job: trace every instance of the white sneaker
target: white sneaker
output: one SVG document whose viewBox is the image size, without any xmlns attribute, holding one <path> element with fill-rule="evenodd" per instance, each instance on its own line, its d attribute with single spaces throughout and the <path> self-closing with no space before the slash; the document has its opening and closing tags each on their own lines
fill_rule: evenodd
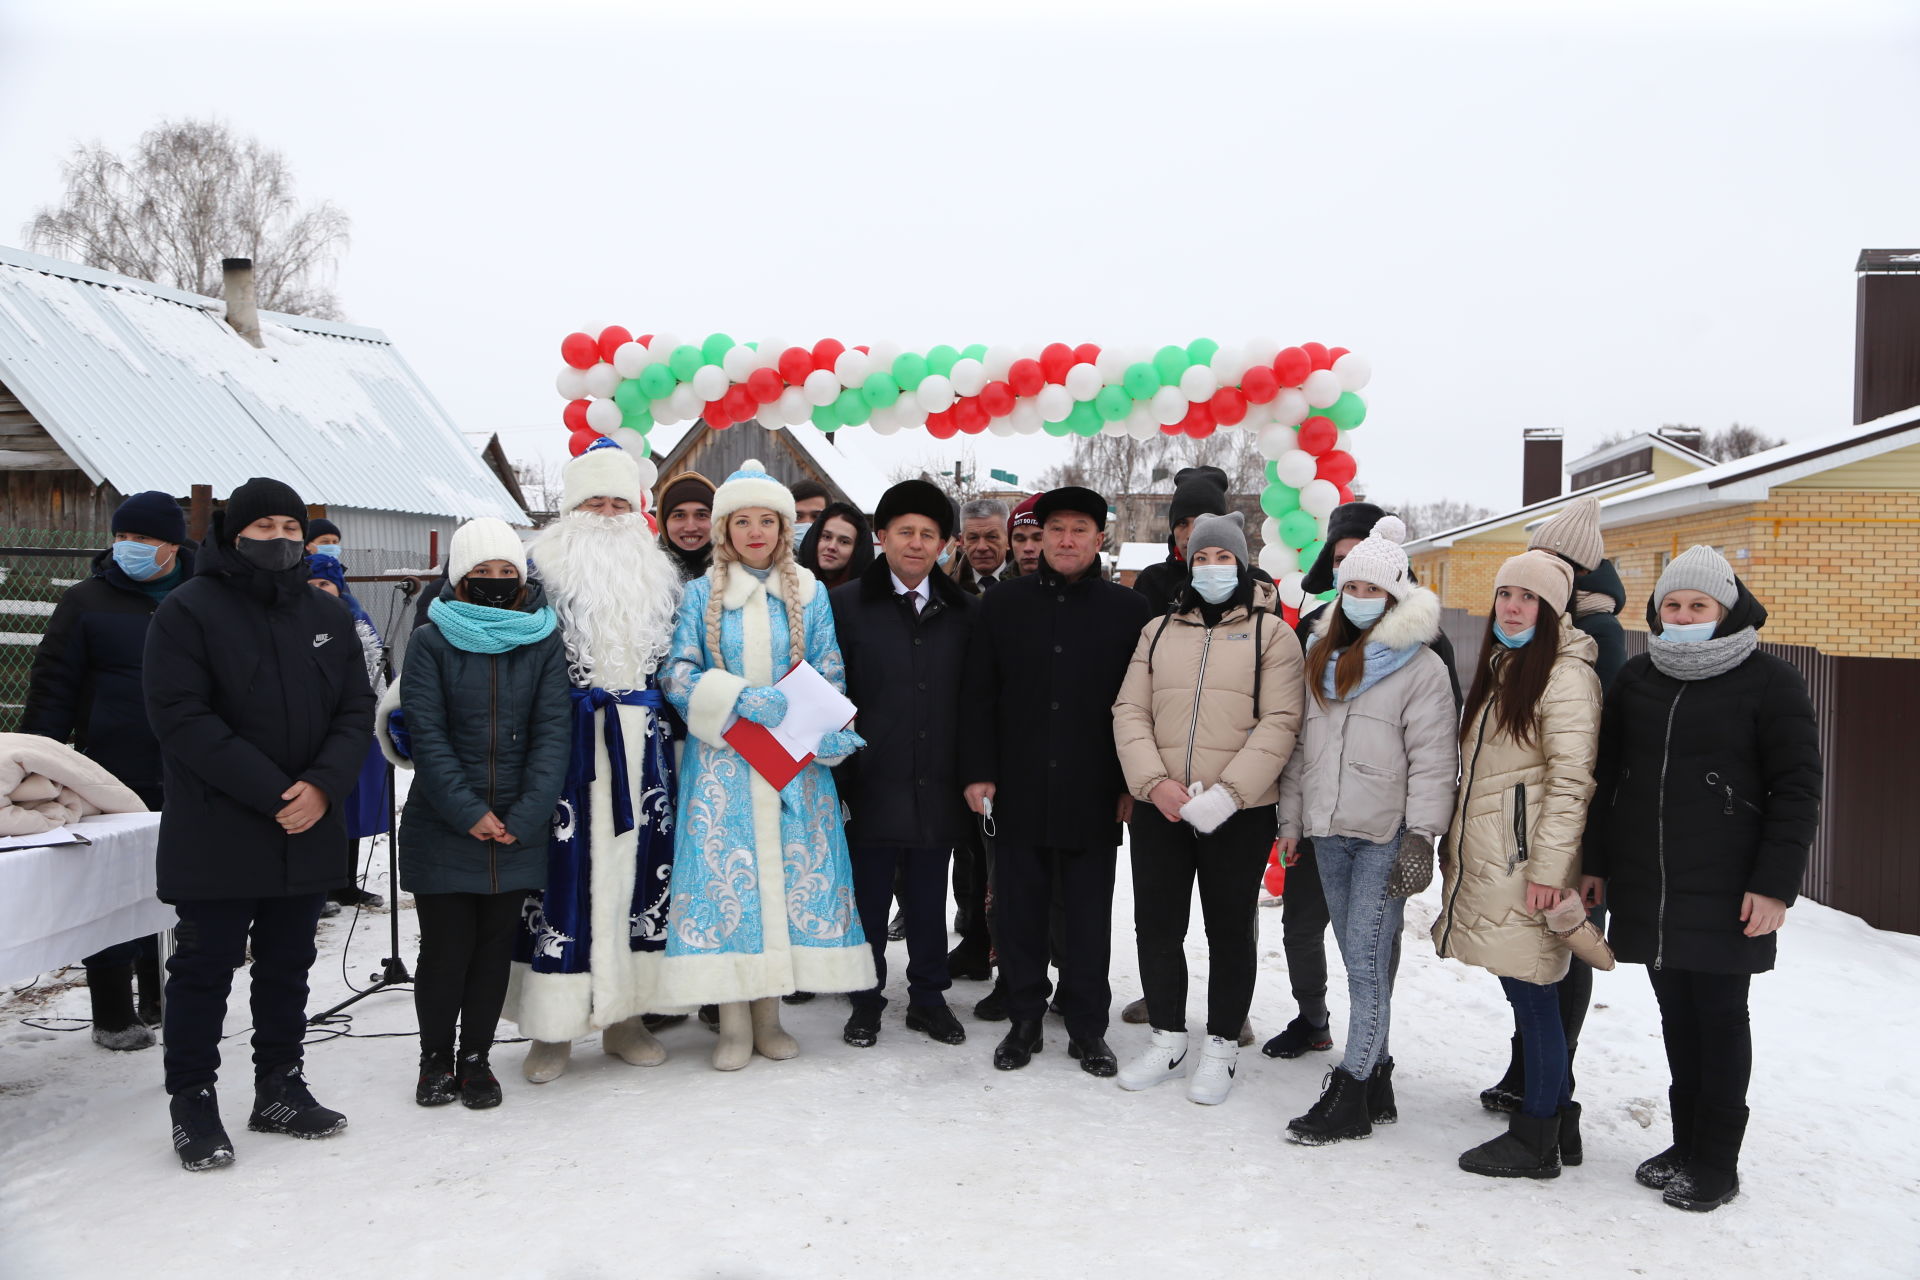
<svg viewBox="0 0 1920 1280">
<path fill-rule="evenodd" d="M 1188 1096 L 1191 1101 L 1204 1105 L 1218 1105 L 1226 1099 L 1233 1085 L 1239 1047 L 1235 1039 L 1209 1036 L 1202 1047 L 1202 1056 L 1189 1081 Z"/>
<path fill-rule="evenodd" d="M 1149 1045 L 1118 1072 L 1117 1082 L 1122 1089 L 1133 1091 L 1143 1090 L 1179 1077 L 1183 1075 L 1188 1043 L 1187 1033 L 1156 1030 L 1151 1031 Z"/>
</svg>

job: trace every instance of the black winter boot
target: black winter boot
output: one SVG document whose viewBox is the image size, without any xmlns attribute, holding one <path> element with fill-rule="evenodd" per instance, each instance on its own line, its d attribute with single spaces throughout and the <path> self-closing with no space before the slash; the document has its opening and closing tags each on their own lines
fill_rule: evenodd
<svg viewBox="0 0 1920 1280">
<path fill-rule="evenodd" d="M 1367 1084 L 1367 1102 L 1370 1120 L 1373 1125 L 1379 1125 L 1396 1123 L 1398 1118 L 1397 1104 L 1392 1084 L 1394 1064 L 1390 1058 L 1377 1063 L 1370 1075 Z"/>
<path fill-rule="evenodd" d="M 469 1109 L 488 1109 L 499 1106 L 502 1100 L 502 1090 L 497 1078 L 491 1070 L 487 1052 L 462 1053 L 459 1062 L 459 1094 L 462 1105 Z"/>
<path fill-rule="evenodd" d="M 1339 1140 L 1367 1138 L 1372 1135 L 1372 1124 L 1369 1116 L 1367 1084 L 1336 1066 L 1329 1074 L 1321 1097 L 1307 1113 L 1288 1122 L 1287 1140 L 1300 1145 L 1325 1145 Z"/>
<path fill-rule="evenodd" d="M 1581 1114 L 1581 1103 L 1571 1102 L 1559 1110 L 1560 1127 L 1559 1140 L 1562 1166 L 1575 1167 L 1583 1164 L 1583 1148 L 1579 1125 Z"/>
<path fill-rule="evenodd" d="M 1463 1170 L 1487 1177 L 1549 1179 L 1558 1177 L 1562 1168 L 1558 1140 L 1560 1117 L 1535 1118 L 1516 1111 L 1510 1115 L 1507 1132 L 1462 1154 L 1457 1162 Z"/>
<path fill-rule="evenodd" d="M 458 1090 L 454 1074 L 453 1055 L 449 1052 L 422 1052 L 415 1096 L 416 1104 L 426 1107 L 435 1107 L 450 1104 L 455 1100 Z"/>
<path fill-rule="evenodd" d="M 1271 1058 L 1294 1059 L 1310 1051 L 1329 1051 L 1332 1047 L 1329 1024 L 1325 1022 L 1315 1024 L 1302 1015 L 1295 1017 L 1282 1032 L 1268 1040 L 1262 1047 L 1262 1053 Z"/>
<path fill-rule="evenodd" d="M 1002 1070 L 1015 1070 L 1026 1067 L 1034 1054 L 1043 1048 L 1043 1023 L 1037 1019 L 1016 1019 L 1011 1022 L 1009 1032 L 996 1047 L 993 1057 L 994 1068 Z"/>
<path fill-rule="evenodd" d="M 256 1080 L 255 1106 L 248 1119 L 248 1128 L 254 1132 L 277 1133 L 304 1139 L 331 1137 L 347 1126 L 345 1115 L 318 1104 L 307 1087 L 301 1063 L 289 1063 L 275 1068 Z"/>
<path fill-rule="evenodd" d="M 1698 1108 L 1693 1155 L 1667 1185 L 1662 1199 L 1668 1206 L 1696 1212 L 1709 1212 L 1727 1203 L 1739 1193 L 1738 1161 L 1749 1113 L 1746 1107 L 1728 1108 L 1702 1105 Z"/>
<path fill-rule="evenodd" d="M 1009 1016 L 1006 1007 L 1004 986 L 997 982 L 990 992 L 973 1006 L 972 1013 L 975 1018 L 984 1021 L 1006 1021 Z"/>
<path fill-rule="evenodd" d="M 234 1159 L 233 1147 L 220 1119 L 215 1088 L 210 1084 L 172 1094 L 170 1105 L 173 1145 L 184 1168 L 190 1171 L 203 1171 L 231 1164 Z"/>
<path fill-rule="evenodd" d="M 1636 1170 L 1635 1178 L 1641 1185 L 1663 1191 L 1691 1158 L 1693 1147 L 1696 1109 L 1694 1095 L 1671 1086 L 1668 1092 L 1673 1142 L 1667 1149 L 1641 1163 Z"/>
<path fill-rule="evenodd" d="M 88 966 L 86 970 L 92 1026 L 91 1038 L 97 1045 L 111 1050 L 128 1051 L 151 1047 L 156 1039 L 153 1030 L 136 1015 L 133 990 L 134 964 L 129 963 L 120 965 Z"/>
<path fill-rule="evenodd" d="M 1479 1094 L 1482 1107 L 1493 1112 L 1511 1113 L 1519 1111 L 1524 1095 L 1525 1077 L 1521 1037 L 1516 1033 L 1511 1038 L 1511 1053 L 1508 1068 L 1500 1081 Z"/>
</svg>

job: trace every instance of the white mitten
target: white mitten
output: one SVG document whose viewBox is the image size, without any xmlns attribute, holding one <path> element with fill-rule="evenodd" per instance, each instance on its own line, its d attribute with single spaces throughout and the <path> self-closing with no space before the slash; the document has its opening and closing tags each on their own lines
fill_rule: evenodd
<svg viewBox="0 0 1920 1280">
<path fill-rule="evenodd" d="M 1216 784 L 1210 787 L 1203 785 L 1191 793 L 1188 801 L 1180 810 L 1181 816 L 1203 834 L 1212 832 L 1234 815 L 1238 808 L 1232 793 L 1222 785 Z"/>
</svg>

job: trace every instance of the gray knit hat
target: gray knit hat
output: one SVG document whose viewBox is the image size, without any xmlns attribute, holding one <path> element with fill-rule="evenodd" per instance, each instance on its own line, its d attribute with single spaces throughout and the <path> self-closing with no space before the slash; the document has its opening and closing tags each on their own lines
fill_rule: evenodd
<svg viewBox="0 0 1920 1280">
<path fill-rule="evenodd" d="M 1190 531 L 1186 553 L 1189 564 L 1201 550 L 1214 547 L 1227 549 L 1243 567 L 1249 563 L 1249 553 L 1244 526 L 1244 514 L 1236 510 L 1223 515 L 1203 515 L 1196 518 Z"/>
<path fill-rule="evenodd" d="M 1557 553 L 1569 559 L 1585 573 L 1598 567 L 1605 558 L 1604 543 L 1599 521 L 1600 510 L 1597 498 L 1585 497 L 1573 502 L 1537 527 L 1529 543 L 1530 548 Z"/>
<path fill-rule="evenodd" d="M 1671 592 L 1684 589 L 1701 591 L 1731 610 L 1739 598 L 1735 573 L 1727 560 L 1710 546 L 1696 544 L 1669 563 L 1660 575 L 1654 593 L 1656 607 Z"/>
</svg>

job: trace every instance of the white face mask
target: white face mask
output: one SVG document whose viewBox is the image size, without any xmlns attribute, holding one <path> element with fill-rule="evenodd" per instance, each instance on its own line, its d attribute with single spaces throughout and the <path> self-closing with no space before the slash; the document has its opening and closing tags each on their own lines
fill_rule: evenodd
<svg viewBox="0 0 1920 1280">
<path fill-rule="evenodd" d="M 1222 565 L 1210 564 L 1197 567 L 1192 570 L 1191 579 L 1195 591 L 1207 603 L 1215 605 L 1221 604 L 1231 596 L 1238 585 L 1239 571 L 1237 565 Z"/>
<path fill-rule="evenodd" d="M 1384 614 L 1387 603 L 1386 596 L 1366 598 L 1344 593 L 1340 597 L 1341 609 L 1351 623 L 1363 630 L 1374 624 Z"/>
</svg>

